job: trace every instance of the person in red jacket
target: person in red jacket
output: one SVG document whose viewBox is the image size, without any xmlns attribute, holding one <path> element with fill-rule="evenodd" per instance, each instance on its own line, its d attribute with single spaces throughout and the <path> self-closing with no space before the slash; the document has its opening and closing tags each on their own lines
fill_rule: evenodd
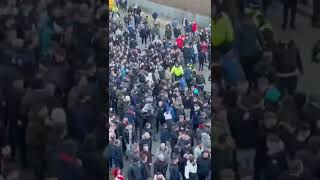
<svg viewBox="0 0 320 180">
<path fill-rule="evenodd" d="M 195 32 L 197 32 L 198 25 L 197 25 L 196 21 L 193 21 L 192 26 L 192 32 L 194 36 Z"/>
<path fill-rule="evenodd" d="M 121 169 L 117 168 L 116 168 L 112 170 L 112 175 L 114 176 L 115 180 L 124 180 L 124 175 L 123 177 Z"/>
<path fill-rule="evenodd" d="M 204 41 L 203 40 L 200 44 L 200 50 L 206 54 L 208 53 L 208 46 L 206 42 Z"/>
<path fill-rule="evenodd" d="M 176 39 L 176 43 L 178 47 L 178 48 L 182 49 L 184 44 L 184 39 L 181 35 Z"/>
</svg>

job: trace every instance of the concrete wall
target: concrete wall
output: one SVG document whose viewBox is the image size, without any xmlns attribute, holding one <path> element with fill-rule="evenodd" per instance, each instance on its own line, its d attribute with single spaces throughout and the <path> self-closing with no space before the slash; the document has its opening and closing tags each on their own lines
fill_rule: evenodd
<svg viewBox="0 0 320 180">
<path fill-rule="evenodd" d="M 210 17 L 197 14 L 193 14 L 189 12 L 179 9 L 163 5 L 146 0 L 129 0 L 129 5 L 131 5 L 135 3 L 136 1 L 141 8 L 146 10 L 152 13 L 155 12 L 157 12 L 158 13 L 160 18 L 166 18 L 170 19 L 174 17 L 182 21 L 183 18 L 186 17 L 190 20 L 195 19 L 199 25 L 199 26 L 204 27 L 208 26 L 208 25 L 210 22 Z"/>
</svg>

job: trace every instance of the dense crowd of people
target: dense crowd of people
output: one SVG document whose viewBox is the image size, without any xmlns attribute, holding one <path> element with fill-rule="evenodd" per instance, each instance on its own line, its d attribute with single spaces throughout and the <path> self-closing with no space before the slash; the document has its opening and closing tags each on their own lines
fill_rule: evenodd
<svg viewBox="0 0 320 180">
<path fill-rule="evenodd" d="M 109 18 L 109 143 L 107 151 L 109 166 L 115 179 L 141 180 L 153 179 L 162 180 L 168 179 L 173 180 L 196 180 L 203 180 L 210 179 L 211 161 L 211 93 L 204 88 L 208 80 L 204 76 L 204 64 L 211 59 L 211 36 L 210 27 L 199 27 L 196 22 L 186 18 L 180 20 L 173 18 L 165 25 L 157 12 L 148 13 L 143 11 L 137 4 L 130 6 L 121 5 L 124 1 L 119 1 L 117 7 L 112 8 Z"/>
<path fill-rule="evenodd" d="M 226 7 L 217 2 L 213 10 L 213 73 L 213 108 L 214 120 L 213 124 L 214 134 L 213 146 L 214 162 L 214 178 L 221 180 L 299 180 L 315 180 L 320 178 L 319 171 L 320 146 L 319 131 L 319 118 L 320 112 L 318 95 L 311 95 L 297 91 L 297 83 L 304 71 L 302 61 L 307 61 L 300 56 L 299 49 L 292 36 L 284 36 L 276 40 L 272 25 L 256 5 L 238 19 L 230 18 Z M 319 62 L 319 43 L 314 47 L 313 62 Z M 294 28 L 294 20 L 291 27 Z"/>
<path fill-rule="evenodd" d="M 0 160 L 0 179 L 9 180 L 43 180 L 48 178 L 63 180 L 103 180 L 108 178 L 107 159 L 102 156 L 108 141 L 106 133 L 107 116 L 105 111 L 106 75 L 106 25 L 105 21 L 108 17 L 108 13 L 105 9 L 105 2 L 94 0 L 72 0 L 68 1 L 56 0 L 28 0 L 18 1 L 0 1 L 0 20 L 2 25 L 0 29 L 0 52 L 1 56 L 0 69 L 0 147 L 1 151 Z"/>
</svg>

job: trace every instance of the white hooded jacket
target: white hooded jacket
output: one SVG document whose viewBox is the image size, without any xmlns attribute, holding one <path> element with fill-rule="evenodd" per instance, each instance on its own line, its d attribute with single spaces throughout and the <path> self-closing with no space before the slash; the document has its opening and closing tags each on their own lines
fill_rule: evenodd
<svg viewBox="0 0 320 180">
<path fill-rule="evenodd" d="M 193 164 L 189 162 L 191 161 L 187 161 L 187 165 L 185 167 L 185 171 L 184 176 L 185 174 L 186 179 L 190 179 L 189 178 L 190 173 L 197 173 L 197 163 L 196 162 Z"/>
</svg>

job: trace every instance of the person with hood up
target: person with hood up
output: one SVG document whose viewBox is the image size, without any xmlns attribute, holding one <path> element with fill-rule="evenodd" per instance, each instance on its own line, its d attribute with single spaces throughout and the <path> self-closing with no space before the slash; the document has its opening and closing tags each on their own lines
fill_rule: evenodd
<svg viewBox="0 0 320 180">
<path fill-rule="evenodd" d="M 186 179 L 187 180 L 197 180 L 197 178 L 198 174 L 197 176 L 198 166 L 196 160 L 193 156 L 194 155 L 190 155 L 186 164 L 185 168 L 184 175 Z"/>
<path fill-rule="evenodd" d="M 165 160 L 165 156 L 163 154 L 159 154 L 157 157 L 158 159 L 154 164 L 154 174 L 160 173 L 165 176 L 167 171 L 168 165 L 168 164 Z"/>
<path fill-rule="evenodd" d="M 210 155 L 208 151 L 204 151 L 200 157 L 198 158 L 197 159 L 197 172 L 199 179 L 200 180 L 206 180 L 209 175 L 209 174 L 211 167 L 211 160 Z"/>
</svg>

